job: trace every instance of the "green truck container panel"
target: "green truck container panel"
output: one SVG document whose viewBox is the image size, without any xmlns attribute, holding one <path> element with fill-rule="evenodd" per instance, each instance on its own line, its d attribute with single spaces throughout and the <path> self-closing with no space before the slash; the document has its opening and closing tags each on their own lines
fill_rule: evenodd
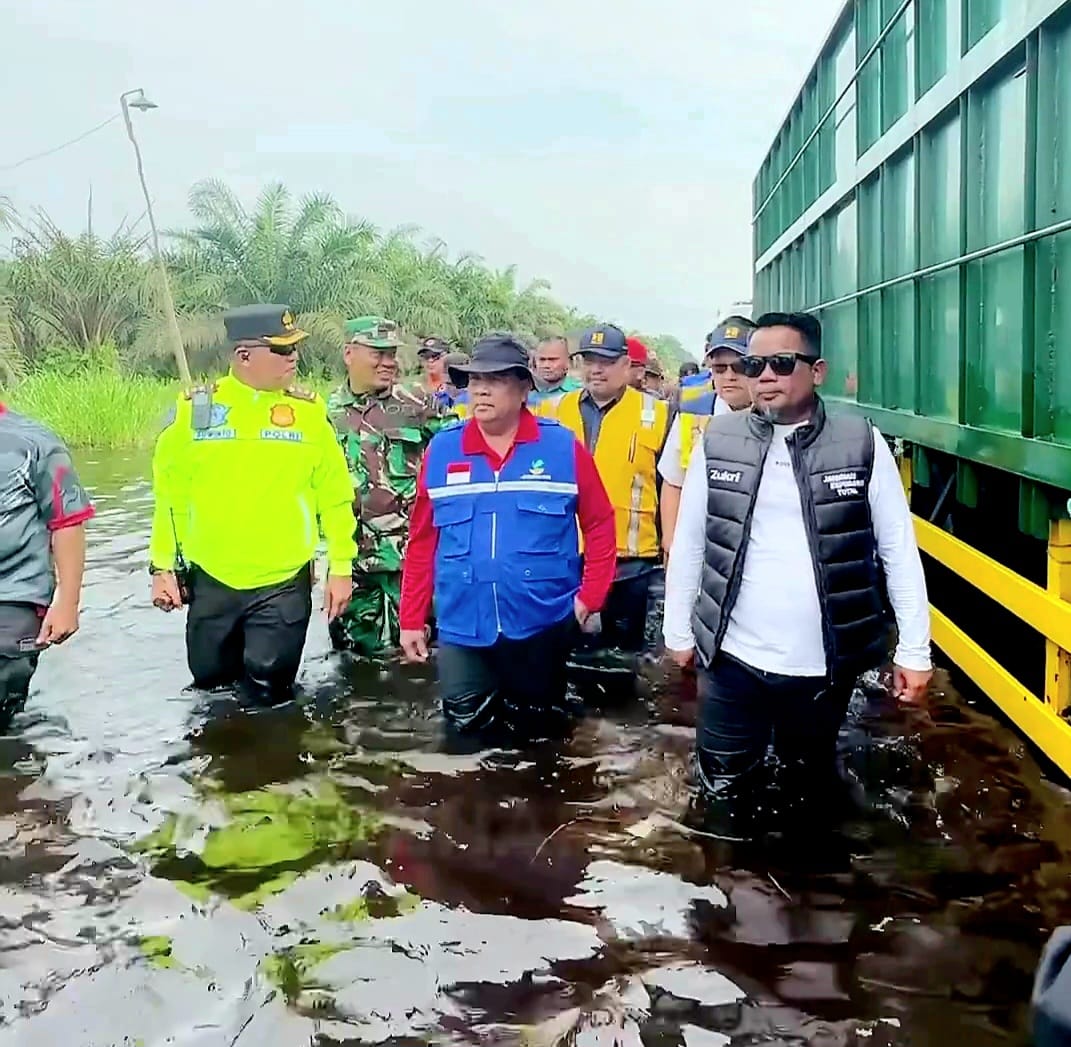
<svg viewBox="0 0 1071 1047">
<path fill-rule="evenodd" d="M 1024 520 L 1037 533 L 1043 503 L 1064 507 L 1067 498 L 1040 498 L 1032 484 L 1071 490 L 1071 2 L 1035 0 L 855 0 L 844 7 L 754 180 L 755 309 L 813 309 L 823 321 L 829 370 L 826 397 L 870 415 L 885 433 L 1024 477 Z"/>
</svg>

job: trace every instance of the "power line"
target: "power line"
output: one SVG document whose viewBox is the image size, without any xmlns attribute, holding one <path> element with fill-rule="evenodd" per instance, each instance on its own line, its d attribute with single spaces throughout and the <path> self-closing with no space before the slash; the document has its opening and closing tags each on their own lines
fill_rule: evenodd
<svg viewBox="0 0 1071 1047">
<path fill-rule="evenodd" d="M 117 113 L 74 138 L 52 148 L 30 155 L 10 164 L 0 165 L 0 173 L 13 170 L 33 161 L 55 154 L 81 141 L 119 119 L 121 114 Z"/>
</svg>

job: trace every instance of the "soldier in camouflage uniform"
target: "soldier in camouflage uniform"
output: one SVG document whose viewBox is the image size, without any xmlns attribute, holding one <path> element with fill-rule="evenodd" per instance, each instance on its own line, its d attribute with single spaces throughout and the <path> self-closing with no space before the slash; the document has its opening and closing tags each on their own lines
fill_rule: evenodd
<svg viewBox="0 0 1071 1047">
<path fill-rule="evenodd" d="M 385 653 L 399 644 L 398 610 L 402 558 L 408 531 L 408 515 L 414 497 L 421 457 L 429 440 L 452 416 L 436 405 L 432 397 L 397 385 L 396 351 L 400 344 L 396 323 L 377 317 L 361 317 L 347 322 L 344 355 L 349 379 L 329 397 L 329 412 L 348 462 L 354 486 L 354 511 L 358 521 L 358 557 L 353 566 L 353 594 L 348 610 L 330 624 L 333 647 L 371 657 Z"/>
</svg>

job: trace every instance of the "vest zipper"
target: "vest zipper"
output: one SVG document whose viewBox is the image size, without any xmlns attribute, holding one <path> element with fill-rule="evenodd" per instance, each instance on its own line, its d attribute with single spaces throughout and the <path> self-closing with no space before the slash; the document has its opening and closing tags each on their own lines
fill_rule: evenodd
<svg viewBox="0 0 1071 1047">
<path fill-rule="evenodd" d="M 808 540 L 809 549 L 820 605 L 824 647 L 827 664 L 827 676 L 833 677 L 835 669 L 835 656 L 832 628 L 828 613 L 828 597 L 816 547 L 818 531 L 817 521 L 809 474 L 803 476 L 803 464 L 796 439 L 798 430 L 785 438 L 792 463 L 794 476 L 801 500 L 801 508 Z"/>
<path fill-rule="evenodd" d="M 491 556 L 492 561 L 496 560 L 497 550 L 497 510 L 493 510 L 492 515 Z M 502 634 L 502 629 L 499 608 L 497 589 L 497 582 L 492 582 L 492 589 L 493 599 L 495 610 L 497 632 L 499 636 Z M 500 474 L 500 470 L 495 472 L 495 492 L 497 495 Z M 494 503 L 497 507 L 497 498 Z"/>
<path fill-rule="evenodd" d="M 764 442 L 753 492 L 742 526 L 741 541 L 727 586 L 713 645 L 713 655 L 717 654 L 728 628 L 730 616 L 737 597 L 749 540 L 755 506 L 765 464 L 772 441 L 772 435 Z"/>
</svg>

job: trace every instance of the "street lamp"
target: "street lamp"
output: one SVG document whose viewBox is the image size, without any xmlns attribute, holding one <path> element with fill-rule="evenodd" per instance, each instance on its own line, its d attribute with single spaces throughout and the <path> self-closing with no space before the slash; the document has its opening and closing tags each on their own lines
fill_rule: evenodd
<svg viewBox="0 0 1071 1047">
<path fill-rule="evenodd" d="M 134 150 L 140 184 L 144 195 L 151 232 L 154 253 L 159 272 L 164 298 L 164 306 L 174 354 L 180 379 L 187 388 L 193 385 L 178 324 L 168 276 L 159 243 L 159 238 L 150 196 L 145 179 L 141 153 L 135 136 L 130 114 L 131 107 L 142 112 L 158 107 L 145 96 L 141 88 L 124 92 L 119 98 L 127 133 Z"/>
</svg>

